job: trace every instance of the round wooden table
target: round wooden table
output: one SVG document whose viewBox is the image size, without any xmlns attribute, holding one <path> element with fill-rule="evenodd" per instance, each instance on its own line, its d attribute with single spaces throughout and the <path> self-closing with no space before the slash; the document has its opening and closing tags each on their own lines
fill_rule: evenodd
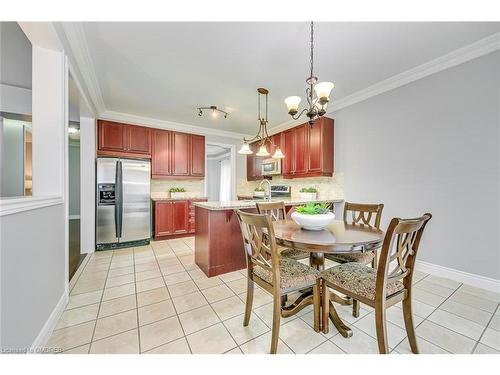
<svg viewBox="0 0 500 375">
<path fill-rule="evenodd" d="M 315 267 L 320 271 L 324 269 L 324 253 L 340 253 L 363 252 L 370 251 L 381 247 L 384 236 L 384 232 L 378 229 L 364 225 L 356 224 L 348 224 L 341 220 L 335 220 L 323 230 L 319 231 L 304 230 L 292 220 L 287 219 L 273 222 L 274 231 L 277 243 L 283 246 L 308 252 L 310 253 L 310 264 Z M 342 321 L 339 317 L 334 306 L 330 301 L 329 312 L 330 318 L 335 326 L 344 337 L 352 337 L 352 332 Z M 336 302 L 343 304 L 352 304 L 352 300 L 342 298 L 335 293 L 331 293 L 331 298 Z"/>
</svg>

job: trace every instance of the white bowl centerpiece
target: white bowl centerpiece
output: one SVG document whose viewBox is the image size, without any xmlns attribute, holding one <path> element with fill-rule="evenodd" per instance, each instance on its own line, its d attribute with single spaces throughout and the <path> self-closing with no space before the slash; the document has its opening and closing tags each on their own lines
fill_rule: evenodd
<svg viewBox="0 0 500 375">
<path fill-rule="evenodd" d="M 328 203 L 318 204 L 312 203 L 308 203 L 308 204 L 301 206 L 296 207 L 294 212 L 291 214 L 291 218 L 302 228 L 308 230 L 321 230 L 323 229 L 334 220 L 335 216 L 329 209 Z"/>
</svg>

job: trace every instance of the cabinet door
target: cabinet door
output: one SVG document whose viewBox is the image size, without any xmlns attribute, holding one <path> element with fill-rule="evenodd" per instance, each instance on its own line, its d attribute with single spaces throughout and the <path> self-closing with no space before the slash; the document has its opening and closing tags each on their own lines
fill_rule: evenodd
<svg viewBox="0 0 500 375">
<path fill-rule="evenodd" d="M 155 237 L 169 235 L 173 234 L 172 225 L 172 202 L 167 201 L 165 202 L 155 202 Z"/>
<path fill-rule="evenodd" d="M 307 157 L 308 149 L 307 145 L 308 135 L 308 130 L 309 124 L 307 123 L 293 129 L 295 134 L 295 141 L 293 155 L 294 153 L 294 174 L 305 174 L 307 171 Z"/>
<path fill-rule="evenodd" d="M 184 133 L 172 132 L 172 148 L 171 157 L 172 175 L 177 176 L 188 176 L 190 173 L 190 162 L 189 164 L 190 148 L 189 146 L 190 142 L 190 136 Z"/>
<path fill-rule="evenodd" d="M 253 154 L 248 154 L 247 156 L 246 154 L 247 170 L 247 181 L 251 181 L 254 180 L 254 161 L 255 155 Z"/>
<path fill-rule="evenodd" d="M 283 148 L 282 150 L 286 157 L 283 159 L 283 175 L 293 175 L 295 168 L 294 166 L 295 162 L 295 138 L 294 129 L 291 129 L 284 132 L 282 138 L 283 144 Z"/>
<path fill-rule="evenodd" d="M 257 156 L 255 155 L 254 159 L 253 172 L 253 176 L 254 180 L 260 180 L 262 177 L 262 171 L 261 166 L 264 159 L 264 157 Z M 258 152 L 259 148 L 259 143 L 254 143 L 253 146 L 252 150 L 254 151 L 254 154 Z"/>
<path fill-rule="evenodd" d="M 196 177 L 205 177 L 205 136 L 191 135 L 190 155 L 191 163 L 191 168 L 190 175 Z"/>
<path fill-rule="evenodd" d="M 129 125 L 131 126 L 127 126 L 127 151 L 130 152 L 149 155 L 151 154 L 151 129 L 146 127 L 133 126 Z"/>
<path fill-rule="evenodd" d="M 172 172 L 171 171 L 170 159 L 171 149 L 171 132 L 162 130 L 154 130 L 152 133 L 152 178 L 160 178 L 163 176 L 170 176 Z"/>
<path fill-rule="evenodd" d="M 188 207 L 188 201 L 171 201 L 172 207 L 172 233 L 177 234 L 188 233 L 188 218 L 189 214 Z"/>
<path fill-rule="evenodd" d="M 323 121 L 319 120 L 313 126 L 309 128 L 308 145 L 308 162 L 307 173 L 314 173 L 322 171 L 322 159 L 323 154 L 322 139 L 322 135 Z"/>
<path fill-rule="evenodd" d="M 108 121 L 98 120 L 98 149 L 105 151 L 122 151 L 122 152 L 126 150 L 126 136 L 125 134 L 127 126 L 125 125 L 112 122 Z"/>
</svg>

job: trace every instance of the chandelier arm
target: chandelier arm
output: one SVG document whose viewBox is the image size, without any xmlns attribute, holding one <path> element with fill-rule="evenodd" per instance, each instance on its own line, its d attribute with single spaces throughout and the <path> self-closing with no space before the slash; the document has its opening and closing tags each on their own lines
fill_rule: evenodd
<svg viewBox="0 0 500 375">
<path fill-rule="evenodd" d="M 307 110 L 305 107 L 302 111 L 294 116 L 291 117 L 295 120 L 298 120 Z"/>
</svg>

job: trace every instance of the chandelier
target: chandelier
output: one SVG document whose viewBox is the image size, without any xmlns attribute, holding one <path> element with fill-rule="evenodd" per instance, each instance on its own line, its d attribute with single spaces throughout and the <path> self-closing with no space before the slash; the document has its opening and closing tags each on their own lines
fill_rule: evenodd
<svg viewBox="0 0 500 375">
<path fill-rule="evenodd" d="M 264 88 L 257 88 L 258 96 L 258 114 L 260 126 L 258 132 L 256 136 L 250 139 L 243 138 L 243 144 L 241 148 L 237 153 L 244 154 L 253 154 L 253 152 L 250 148 L 249 144 L 250 142 L 259 141 L 259 149 L 255 156 L 270 156 L 270 154 L 267 150 L 266 144 L 270 143 L 269 144 L 276 149 L 271 158 L 282 159 L 286 156 L 282 152 L 280 148 L 273 143 L 269 135 L 267 130 L 268 118 L 268 95 L 269 91 Z M 261 95 L 265 95 L 265 118 L 261 116 Z"/>
<path fill-rule="evenodd" d="M 334 86 L 332 82 L 318 82 L 318 78 L 313 74 L 314 52 L 314 25 L 311 21 L 310 26 L 310 76 L 306 79 L 306 83 L 310 86 L 306 88 L 306 97 L 308 104 L 308 108 L 304 108 L 299 114 L 299 106 L 301 99 L 299 96 L 290 96 L 285 99 L 285 103 L 288 109 L 288 112 L 295 121 L 303 115 L 305 111 L 307 117 L 309 117 L 309 124 L 313 124 L 317 119 L 323 116 L 326 112 L 326 107 L 330 99 L 330 93 Z"/>
</svg>

